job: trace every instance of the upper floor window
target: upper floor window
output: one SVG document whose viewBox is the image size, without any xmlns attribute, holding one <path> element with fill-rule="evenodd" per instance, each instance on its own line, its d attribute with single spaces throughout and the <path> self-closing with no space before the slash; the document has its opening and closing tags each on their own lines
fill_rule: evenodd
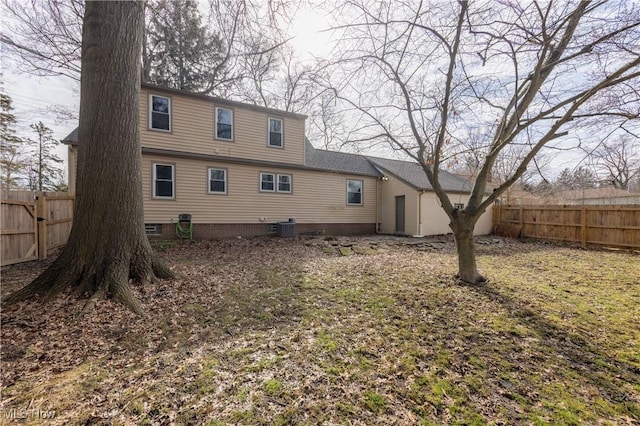
<svg viewBox="0 0 640 426">
<path fill-rule="evenodd" d="M 283 120 L 275 118 L 269 118 L 269 125 L 268 146 L 283 148 Z"/>
<path fill-rule="evenodd" d="M 362 199 L 363 185 L 363 181 L 359 180 L 347 180 L 347 205 L 363 205 Z"/>
<path fill-rule="evenodd" d="M 227 188 L 227 173 L 226 169 L 209 168 L 209 193 L 226 194 Z"/>
<path fill-rule="evenodd" d="M 233 140 L 233 110 L 225 108 L 216 108 L 216 115 L 215 119 L 216 123 L 215 135 L 217 139 L 229 140 Z"/>
<path fill-rule="evenodd" d="M 175 166 L 172 164 L 165 164 L 153 163 L 153 198 L 166 198 L 173 199 L 175 191 Z"/>
<path fill-rule="evenodd" d="M 149 110 L 150 116 L 149 118 L 150 122 L 150 128 L 158 130 L 171 131 L 171 98 L 155 95 L 150 95 L 150 101 L 149 99 L 150 106 Z"/>
</svg>

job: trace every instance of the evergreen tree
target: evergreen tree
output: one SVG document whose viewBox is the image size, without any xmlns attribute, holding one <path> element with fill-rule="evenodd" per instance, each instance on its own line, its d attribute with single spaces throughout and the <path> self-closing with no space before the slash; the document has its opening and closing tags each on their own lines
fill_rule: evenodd
<svg viewBox="0 0 640 426">
<path fill-rule="evenodd" d="M 580 167 L 573 172 L 574 179 L 574 185 L 575 189 L 584 189 L 593 188 L 597 186 L 598 179 L 594 173 L 590 170 L 584 167 Z"/>
<path fill-rule="evenodd" d="M 564 168 L 558 176 L 554 185 L 557 190 L 570 190 L 574 189 L 574 178 L 573 174 L 569 168 Z"/>
<path fill-rule="evenodd" d="M 222 53 L 223 43 L 217 35 L 212 33 L 203 25 L 197 2 L 192 0 L 180 1 L 158 0 L 148 4 L 149 21 L 146 30 L 146 38 L 144 68 L 144 76 L 147 82 L 158 85 L 193 92 L 207 92 L 223 59 Z"/>
<path fill-rule="evenodd" d="M 63 184 L 63 174 L 62 169 L 58 166 L 64 161 L 55 154 L 55 148 L 59 145 L 59 141 L 53 138 L 53 131 L 41 122 L 29 126 L 37 135 L 37 140 L 28 139 L 27 142 L 32 148 L 28 162 L 28 183 L 31 190 L 36 191 L 57 191 Z"/>
<path fill-rule="evenodd" d="M 16 135 L 15 124 L 16 126 L 16 119 L 13 113 L 12 100 L 8 95 L 0 93 L 0 104 L 1 108 L 0 115 L 0 167 L 2 171 L 0 175 L 0 187 L 3 189 L 11 189 L 19 187 L 19 177 L 25 171 L 26 165 L 22 159 L 20 151 L 23 143 L 22 139 Z"/>
</svg>

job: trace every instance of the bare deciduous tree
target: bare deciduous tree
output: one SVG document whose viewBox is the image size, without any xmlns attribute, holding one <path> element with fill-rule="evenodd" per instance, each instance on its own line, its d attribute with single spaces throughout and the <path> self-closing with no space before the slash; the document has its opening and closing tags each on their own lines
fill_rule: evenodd
<svg viewBox="0 0 640 426">
<path fill-rule="evenodd" d="M 630 189 L 631 184 L 640 174 L 640 138 L 627 134 L 623 135 L 619 135 L 614 141 L 608 142 L 604 142 L 596 148 L 592 155 L 595 165 L 604 170 L 605 174 L 603 181 L 617 188 L 624 189 Z"/>
<path fill-rule="evenodd" d="M 637 88 L 640 84 L 640 12 L 635 4 L 622 1 L 482 2 L 423 2 L 351 0 L 336 9 L 335 19 L 340 23 L 333 29 L 340 37 L 330 79 L 327 83 L 337 91 L 341 100 L 354 110 L 362 123 L 359 141 L 384 140 L 421 165 L 450 221 L 458 252 L 458 276 L 462 281 L 474 283 L 484 280 L 477 268 L 473 232 L 476 222 L 500 195 L 523 175 L 535 157 L 549 147 L 562 147 L 569 143 L 569 132 L 582 132 L 593 120 L 600 119 L 598 127 L 616 125 L 619 120 L 634 119 L 639 100 Z M 448 161 L 470 151 L 465 135 L 468 126 L 483 126 L 488 129 L 482 141 L 472 148 L 480 164 L 464 210 L 455 209 L 440 182 L 440 170 Z M 517 166 L 492 192 L 487 192 L 487 181 L 501 153 L 515 146 L 522 147 Z"/>
<path fill-rule="evenodd" d="M 0 42 L 6 46 L 7 52 L 18 59 L 18 66 L 25 72 L 41 76 L 53 76 L 64 75 L 77 81 L 80 77 L 80 61 L 82 26 L 82 18 L 84 11 L 84 2 L 80 0 L 58 1 L 51 0 L 47 1 L 31 0 L 26 2 L 18 0 L 3 0 L 3 5 L 6 16 L 12 18 L 0 33 Z"/>
</svg>

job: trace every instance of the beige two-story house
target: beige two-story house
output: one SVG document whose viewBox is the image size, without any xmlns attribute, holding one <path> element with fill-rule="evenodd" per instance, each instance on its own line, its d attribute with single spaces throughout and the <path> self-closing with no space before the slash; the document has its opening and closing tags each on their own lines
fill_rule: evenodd
<svg viewBox="0 0 640 426">
<path fill-rule="evenodd" d="M 140 99 L 143 188 L 146 229 L 149 234 L 170 238 L 176 235 L 176 223 L 180 214 L 191 214 L 195 238 L 265 235 L 276 232 L 277 223 L 295 220 L 295 233 L 357 234 L 390 233 L 410 235 L 428 235 L 448 232 L 448 220 L 437 204 L 422 180 L 413 183 L 413 177 L 394 175 L 401 169 L 388 164 L 418 166 L 411 163 L 315 149 L 305 138 L 305 116 L 228 100 L 143 84 Z M 69 175 L 71 192 L 75 190 L 75 171 L 78 145 L 77 132 L 73 132 L 63 141 L 69 145 Z M 446 190 L 463 197 L 468 188 L 465 182 L 448 174 Z M 490 223 L 477 229 L 478 233 L 490 233 L 491 227 Z"/>
</svg>

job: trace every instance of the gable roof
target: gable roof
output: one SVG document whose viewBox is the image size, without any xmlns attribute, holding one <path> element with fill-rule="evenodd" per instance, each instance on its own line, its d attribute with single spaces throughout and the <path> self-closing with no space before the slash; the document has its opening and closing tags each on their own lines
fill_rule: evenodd
<svg viewBox="0 0 640 426">
<path fill-rule="evenodd" d="M 69 145 L 77 145 L 78 141 L 78 127 L 76 127 L 76 128 L 63 139 L 62 138 L 62 143 Z"/>
<path fill-rule="evenodd" d="M 384 172 L 395 176 L 410 186 L 417 190 L 433 191 L 433 188 L 428 179 L 421 165 L 415 162 L 387 159 L 375 157 L 367 157 L 367 159 L 379 169 Z M 473 186 L 471 181 L 465 180 L 450 173 L 440 169 L 439 176 L 440 183 L 444 191 L 449 192 L 463 192 L 467 193 L 471 191 Z"/>
<path fill-rule="evenodd" d="M 305 138 L 305 165 L 310 168 L 332 172 L 356 174 L 379 177 L 382 175 L 365 156 L 359 155 L 319 149 L 314 148 L 312 144 Z"/>
</svg>

